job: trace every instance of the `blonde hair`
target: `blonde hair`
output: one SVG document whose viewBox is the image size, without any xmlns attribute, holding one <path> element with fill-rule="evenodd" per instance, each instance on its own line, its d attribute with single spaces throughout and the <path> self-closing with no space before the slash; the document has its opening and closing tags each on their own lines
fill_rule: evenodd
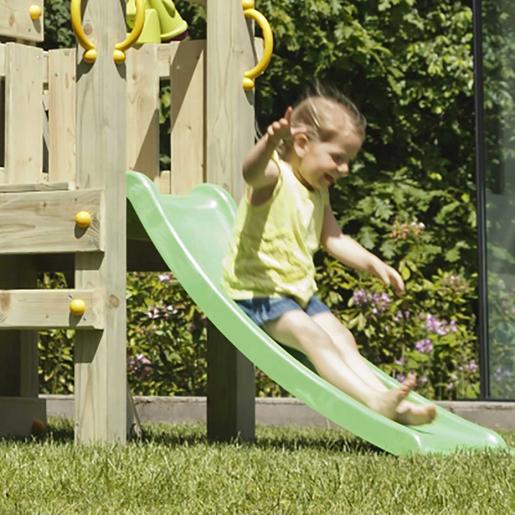
<svg viewBox="0 0 515 515">
<path fill-rule="evenodd" d="M 307 139 L 324 142 L 329 141 L 339 132 L 349 132 L 357 136 L 363 141 L 365 137 L 366 125 L 366 119 L 351 100 L 341 93 L 328 95 L 317 91 L 317 93 L 306 97 L 294 107 L 291 116 L 291 128 L 305 128 Z M 282 159 L 286 159 L 292 150 L 293 144 L 292 137 L 283 139 L 277 150 Z"/>
</svg>

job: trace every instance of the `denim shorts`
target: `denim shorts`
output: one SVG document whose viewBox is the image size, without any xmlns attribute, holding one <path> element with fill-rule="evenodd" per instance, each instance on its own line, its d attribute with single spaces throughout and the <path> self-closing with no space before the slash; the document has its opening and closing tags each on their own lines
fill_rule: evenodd
<svg viewBox="0 0 515 515">
<path fill-rule="evenodd" d="M 293 298 L 287 297 L 257 297 L 249 299 L 235 301 L 242 309 L 259 327 L 266 323 L 277 319 L 287 312 L 294 310 L 300 310 L 306 312 L 310 317 L 323 312 L 330 312 L 329 308 L 316 296 L 312 296 L 308 302 L 307 306 L 303 309 Z"/>
</svg>

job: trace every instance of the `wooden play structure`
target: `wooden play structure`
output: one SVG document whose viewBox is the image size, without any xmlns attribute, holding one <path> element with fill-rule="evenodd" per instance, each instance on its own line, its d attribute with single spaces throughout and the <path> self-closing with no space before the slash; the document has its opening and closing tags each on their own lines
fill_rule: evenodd
<svg viewBox="0 0 515 515">
<path fill-rule="evenodd" d="M 204 1 L 207 14 L 207 40 L 189 40 L 129 48 L 138 36 L 133 32 L 128 38 L 122 1 L 107 0 L 71 0 L 74 26 L 80 45 L 75 49 L 44 51 L 34 45 L 43 40 L 44 15 L 43 0 L 0 0 L 0 106 L 1 133 L 0 156 L 0 435 L 29 435 L 35 420 L 47 421 L 45 401 L 39 398 L 37 331 L 49 328 L 75 328 L 75 433 L 77 442 L 125 441 L 128 427 L 126 365 L 126 270 L 165 270 L 162 262 L 149 244 L 131 238 L 126 226 L 126 169 L 140 170 L 159 184 L 160 191 L 179 194 L 204 181 L 222 185 L 238 199 L 242 190 L 241 161 L 254 139 L 254 97 L 251 77 L 261 71 L 261 41 L 253 37 L 252 18 L 259 20 L 252 3 L 239 0 Z M 208 435 L 218 440 L 240 435 L 247 440 L 254 437 L 254 367 L 214 328 L 210 327 L 208 350 Z M 160 171 L 159 125 L 160 85 L 167 82 L 171 85 L 171 170 Z M 43 271 L 65 271 L 73 278 L 73 290 L 37 290 L 36 274 Z"/>
</svg>

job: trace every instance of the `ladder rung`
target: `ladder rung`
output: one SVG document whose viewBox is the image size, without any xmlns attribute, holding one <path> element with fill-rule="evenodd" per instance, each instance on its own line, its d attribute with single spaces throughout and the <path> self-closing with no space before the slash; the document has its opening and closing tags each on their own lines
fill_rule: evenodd
<svg viewBox="0 0 515 515">
<path fill-rule="evenodd" d="M 63 328 L 90 329 L 104 329 L 104 315 L 105 293 L 103 289 L 93 290 L 78 289 L 48 290 L 23 290 L 0 290 L 0 329 L 32 329 Z M 71 313 L 72 301 L 83 301 L 84 313 L 79 315 L 81 304 L 76 302 L 72 305 L 76 314 Z"/>
<path fill-rule="evenodd" d="M 0 193 L 0 254 L 47 254 L 103 251 L 102 226 L 102 190 L 76 190 L 74 191 L 58 191 L 7 193 Z M 88 227 L 82 228 L 77 225 L 75 218 L 80 211 L 86 211 L 91 215 L 92 221 Z"/>
</svg>

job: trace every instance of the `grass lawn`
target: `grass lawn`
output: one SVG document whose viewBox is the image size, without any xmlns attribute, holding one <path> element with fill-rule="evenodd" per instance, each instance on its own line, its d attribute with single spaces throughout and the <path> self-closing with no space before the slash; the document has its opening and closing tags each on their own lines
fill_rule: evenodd
<svg viewBox="0 0 515 515">
<path fill-rule="evenodd" d="M 43 437 L 26 441 L 0 440 L 0 514 L 51 513 L 149 513 L 164 514 L 235 513 L 239 514 L 258 513 L 265 515 L 280 513 L 324 514 L 445 513 L 508 515 L 515 512 L 515 470 L 513 457 L 507 452 L 463 452 L 447 456 L 418 456 L 399 458 L 384 453 L 345 432 L 333 430 L 259 427 L 257 431 L 258 441 L 254 444 L 208 444 L 203 426 L 145 425 L 145 438 L 125 446 L 74 446 L 72 425 L 54 419 Z M 508 443 L 515 447 L 515 433 L 502 433 Z"/>
</svg>

